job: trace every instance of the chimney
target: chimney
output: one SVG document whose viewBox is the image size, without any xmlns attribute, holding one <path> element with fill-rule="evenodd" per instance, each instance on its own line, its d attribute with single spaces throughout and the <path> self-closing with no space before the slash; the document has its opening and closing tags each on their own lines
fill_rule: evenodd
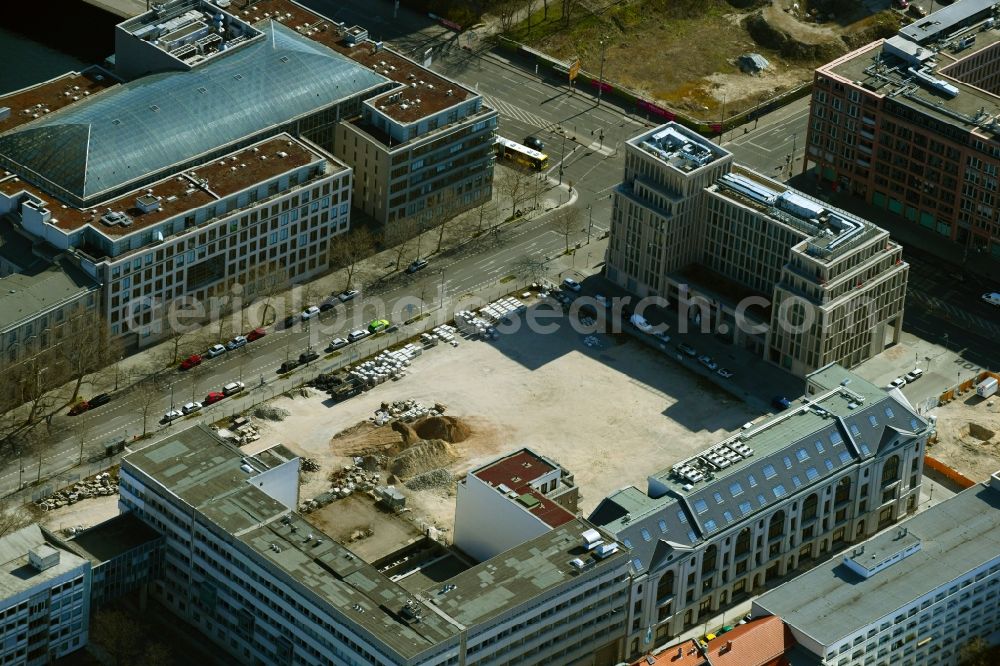
<svg viewBox="0 0 1000 666">
<path fill-rule="evenodd" d="M 720 655 L 730 652 L 732 649 L 732 641 L 728 640 L 722 647 L 719 652 Z"/>
</svg>

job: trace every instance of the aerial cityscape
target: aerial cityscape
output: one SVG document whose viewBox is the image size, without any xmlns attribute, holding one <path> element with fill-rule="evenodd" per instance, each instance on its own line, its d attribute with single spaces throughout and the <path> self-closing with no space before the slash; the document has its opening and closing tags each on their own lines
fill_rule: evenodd
<svg viewBox="0 0 1000 666">
<path fill-rule="evenodd" d="M 71 0 L 50 7 L 10 2 L 0 28 L 0 514 L 0 664 L 352 666 L 1000 666 L 1000 1 L 973 0 Z"/>
</svg>

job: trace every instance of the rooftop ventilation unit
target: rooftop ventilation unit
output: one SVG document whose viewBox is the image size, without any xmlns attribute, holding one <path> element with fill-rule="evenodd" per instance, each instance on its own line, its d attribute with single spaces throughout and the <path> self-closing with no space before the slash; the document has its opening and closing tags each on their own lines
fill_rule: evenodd
<svg viewBox="0 0 1000 666">
<path fill-rule="evenodd" d="M 598 559 L 604 559 L 618 551 L 618 543 L 609 543 L 607 544 L 603 544 L 594 550 L 594 557 Z"/>
<path fill-rule="evenodd" d="M 569 561 L 569 565 L 576 571 L 581 571 L 586 567 L 585 563 L 582 559 L 578 558 L 574 558 Z"/>
<path fill-rule="evenodd" d="M 583 546 L 589 550 L 602 542 L 602 538 L 599 532 L 595 529 L 588 529 L 581 534 L 583 541 Z"/>
</svg>

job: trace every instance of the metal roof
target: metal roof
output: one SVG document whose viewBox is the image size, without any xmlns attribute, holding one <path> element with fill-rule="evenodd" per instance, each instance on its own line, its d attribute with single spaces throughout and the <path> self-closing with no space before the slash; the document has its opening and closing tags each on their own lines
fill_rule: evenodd
<svg viewBox="0 0 1000 666">
<path fill-rule="evenodd" d="M 782 618 L 792 628 L 808 635 L 827 648 L 868 625 L 887 617 L 927 593 L 945 586 L 985 563 L 1000 561 L 1000 490 L 980 483 L 876 536 L 855 549 L 865 548 L 865 555 L 889 550 L 902 529 L 920 541 L 921 549 L 865 579 L 853 571 L 838 557 L 828 561 L 761 596 L 754 602 L 755 607 Z"/>
<path fill-rule="evenodd" d="M 960 0 L 953 4 L 945 6 L 923 18 L 918 19 L 909 25 L 899 30 L 899 34 L 918 43 L 927 43 L 946 35 L 956 28 L 960 28 L 986 16 L 997 3 L 997 0 Z"/>
<path fill-rule="evenodd" d="M 150 75 L 110 89 L 0 136 L 0 154 L 23 176 L 72 199 L 83 201 L 116 193 L 129 183 L 154 176 L 173 166 L 329 106 L 337 102 L 387 83 L 388 79 L 281 24 L 274 21 L 263 27 L 264 37 L 193 70 Z"/>
<path fill-rule="evenodd" d="M 692 484 L 677 478 L 671 467 L 650 476 L 650 493 L 633 487 L 625 488 L 604 499 L 588 519 L 616 535 L 638 561 L 637 571 L 655 568 L 670 549 L 693 547 L 718 533 L 753 520 L 757 514 L 793 495 L 804 495 L 856 463 L 910 440 L 910 434 L 923 431 L 928 424 L 892 395 L 837 366 L 828 366 L 809 377 L 820 389 L 812 404 L 793 403 L 789 409 L 711 448 L 738 443 L 753 450 L 753 455 L 711 472 L 711 478 Z M 839 383 L 849 377 L 852 381 L 845 387 Z"/>
</svg>

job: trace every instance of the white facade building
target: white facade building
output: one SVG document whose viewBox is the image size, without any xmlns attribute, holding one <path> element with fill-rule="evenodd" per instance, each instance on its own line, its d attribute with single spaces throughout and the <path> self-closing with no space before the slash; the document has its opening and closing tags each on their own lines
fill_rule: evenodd
<svg viewBox="0 0 1000 666">
<path fill-rule="evenodd" d="M 572 475 L 555 463 L 527 449 L 523 449 L 468 472 L 457 488 L 454 544 L 477 561 L 482 562 L 570 521 L 575 517 L 578 494 Z"/>
<path fill-rule="evenodd" d="M 1000 472 L 993 474 L 989 482 L 972 487 L 850 550 L 841 558 L 834 559 L 756 599 L 753 604 L 753 616 L 774 615 L 781 617 L 801 646 L 815 657 L 815 664 L 823 666 L 956 666 L 961 647 L 978 635 L 993 644 L 1000 642 Z"/>
<path fill-rule="evenodd" d="M 88 636 L 91 572 L 91 565 L 89 561 L 63 549 L 37 525 L 32 525 L 2 537 L 0 541 L 0 657 L 0 663 L 30 666 L 47 664 L 86 645 Z"/>
</svg>

